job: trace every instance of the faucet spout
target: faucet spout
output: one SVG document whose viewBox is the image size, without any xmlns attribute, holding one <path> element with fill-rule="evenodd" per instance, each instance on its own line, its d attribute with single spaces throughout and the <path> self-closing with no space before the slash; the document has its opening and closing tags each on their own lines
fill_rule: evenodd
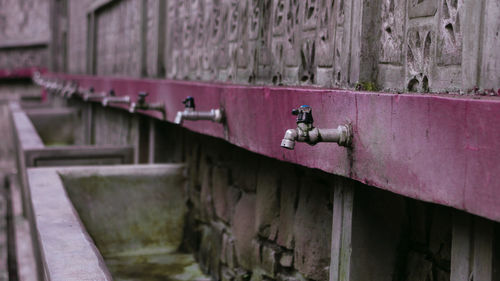
<svg viewBox="0 0 500 281">
<path fill-rule="evenodd" d="M 184 115 L 184 111 L 178 111 L 176 115 L 176 117 L 174 121 L 174 123 L 179 125 L 183 123 Z"/>
<path fill-rule="evenodd" d="M 288 129 L 286 132 L 284 137 L 281 143 L 281 147 L 285 148 L 286 149 L 293 150 L 295 146 L 295 142 L 298 138 L 298 133 L 296 129 Z"/>
</svg>

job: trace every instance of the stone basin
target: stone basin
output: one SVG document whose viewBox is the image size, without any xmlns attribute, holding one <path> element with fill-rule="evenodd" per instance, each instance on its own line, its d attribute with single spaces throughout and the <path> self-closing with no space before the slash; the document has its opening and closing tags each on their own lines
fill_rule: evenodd
<svg viewBox="0 0 500 281">
<path fill-rule="evenodd" d="M 35 129 L 39 135 L 45 146 L 83 145 L 85 142 L 85 123 L 82 117 L 82 113 L 79 109 L 66 107 L 46 108 L 36 108 L 24 109 L 24 111 L 32 123 Z"/>
<path fill-rule="evenodd" d="M 17 163 L 22 190 L 23 202 L 23 214 L 28 215 L 29 194 L 27 190 L 27 183 L 26 168 L 33 167 L 64 166 L 99 165 L 106 165 L 129 164 L 133 163 L 134 153 L 134 146 L 125 145 L 118 146 L 112 145 L 102 145 L 98 146 L 88 145 L 80 145 L 78 134 L 81 130 L 76 125 L 79 121 L 77 114 L 73 109 L 57 108 L 48 108 L 24 110 L 16 103 L 9 104 L 16 145 Z"/>
<path fill-rule="evenodd" d="M 82 119 L 78 110 L 71 108 L 55 108 L 21 109 L 18 104 L 14 103 L 10 106 L 17 144 L 18 144 L 18 158 L 26 167 L 43 166 L 99 165 L 122 164 L 129 164 L 133 162 L 134 148 L 129 145 L 84 145 L 85 131 Z"/>
<path fill-rule="evenodd" d="M 33 214 L 34 243 L 38 253 L 38 263 L 42 269 L 45 280 L 59 280 L 63 281 L 82 280 L 211 280 L 203 275 L 192 254 L 182 251 L 183 232 L 187 207 L 184 191 L 185 185 L 184 166 L 176 164 L 166 165 L 136 165 L 36 168 L 28 169 L 29 188 L 31 195 L 31 207 Z"/>
</svg>

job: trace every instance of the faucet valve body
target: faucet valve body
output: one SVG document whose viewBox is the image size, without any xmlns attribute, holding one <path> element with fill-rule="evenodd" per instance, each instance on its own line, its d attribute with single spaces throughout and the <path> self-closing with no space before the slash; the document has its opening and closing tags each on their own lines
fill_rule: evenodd
<svg viewBox="0 0 500 281">
<path fill-rule="evenodd" d="M 292 115 L 296 115 L 297 117 L 297 124 L 301 123 L 308 124 L 313 124 L 314 120 L 312 114 L 312 109 L 310 106 L 306 105 L 302 105 L 300 108 L 292 110 Z"/>
<path fill-rule="evenodd" d="M 194 98 L 190 96 L 189 96 L 183 101 L 183 105 L 184 104 L 186 109 L 188 109 L 189 108 L 194 110 L 195 109 L 195 105 Z"/>
</svg>

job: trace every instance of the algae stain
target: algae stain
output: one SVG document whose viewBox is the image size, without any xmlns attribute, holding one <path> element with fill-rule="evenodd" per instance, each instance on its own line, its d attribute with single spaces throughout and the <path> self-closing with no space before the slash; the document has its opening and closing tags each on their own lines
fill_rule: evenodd
<svg viewBox="0 0 500 281">
<path fill-rule="evenodd" d="M 72 145 L 72 143 L 66 142 L 47 142 L 49 143 L 45 143 L 43 144 L 47 147 L 59 147 L 68 146 Z"/>
<path fill-rule="evenodd" d="M 106 263 L 114 279 L 118 281 L 128 281 L 135 280 L 154 281 L 167 280 L 165 281 L 212 280 L 203 274 L 199 266 L 196 262 L 192 254 L 176 253 L 165 253 L 163 254 L 142 255 L 122 256 L 118 256 L 105 258 Z"/>
</svg>

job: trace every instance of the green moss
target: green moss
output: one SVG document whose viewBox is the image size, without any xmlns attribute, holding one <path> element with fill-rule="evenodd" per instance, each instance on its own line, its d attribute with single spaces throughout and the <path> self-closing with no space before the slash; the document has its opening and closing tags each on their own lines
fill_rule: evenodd
<svg viewBox="0 0 500 281">
<path fill-rule="evenodd" d="M 355 90 L 364 91 L 378 91 L 378 89 L 375 83 L 373 82 L 358 82 L 355 87 L 357 89 Z"/>
</svg>

